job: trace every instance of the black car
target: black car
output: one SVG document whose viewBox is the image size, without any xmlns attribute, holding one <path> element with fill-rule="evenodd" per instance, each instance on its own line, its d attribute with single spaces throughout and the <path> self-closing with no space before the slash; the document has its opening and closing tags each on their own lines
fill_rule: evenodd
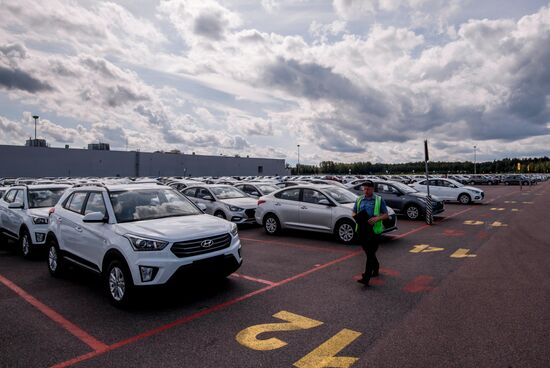
<svg viewBox="0 0 550 368">
<path fill-rule="evenodd" d="M 385 200 L 386 204 L 394 210 L 396 214 L 406 215 L 408 219 L 413 220 L 419 219 L 426 216 L 426 200 L 427 194 L 418 191 L 402 183 L 394 181 L 374 181 L 375 185 L 375 193 L 379 195 Z M 444 202 L 436 196 L 432 196 L 432 214 L 435 215 L 444 211 Z M 357 194 L 363 194 L 360 183 L 346 188 Z"/>
<path fill-rule="evenodd" d="M 515 174 L 517 175 L 508 175 L 503 178 L 502 182 L 506 185 L 518 185 L 522 184 L 523 185 L 530 185 L 531 183 L 530 179 L 527 177 L 523 175 Z"/>
</svg>

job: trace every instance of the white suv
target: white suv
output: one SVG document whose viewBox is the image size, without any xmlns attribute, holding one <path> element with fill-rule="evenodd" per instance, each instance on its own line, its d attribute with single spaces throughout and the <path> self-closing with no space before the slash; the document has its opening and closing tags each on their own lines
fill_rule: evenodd
<svg viewBox="0 0 550 368">
<path fill-rule="evenodd" d="M 242 260 L 240 252 L 241 247 L 236 224 L 205 214 L 182 194 L 167 186 L 152 184 L 117 184 L 113 185 L 81 185 L 69 189 L 51 211 L 49 232 L 47 236 L 48 250 L 48 269 L 53 276 L 61 275 L 68 264 L 76 265 L 104 276 L 104 284 L 111 302 L 117 306 L 127 305 L 131 300 L 137 286 L 162 285 L 199 270 L 215 277 L 226 277 L 240 267 Z"/>
<path fill-rule="evenodd" d="M 64 192 L 69 187 L 66 185 L 49 185 L 25 185 L 9 187 L 0 200 L 0 235 L 9 237 L 17 241 L 24 257 L 29 257 L 39 248 L 44 246 L 48 229 L 48 210 L 55 205 Z"/>
</svg>

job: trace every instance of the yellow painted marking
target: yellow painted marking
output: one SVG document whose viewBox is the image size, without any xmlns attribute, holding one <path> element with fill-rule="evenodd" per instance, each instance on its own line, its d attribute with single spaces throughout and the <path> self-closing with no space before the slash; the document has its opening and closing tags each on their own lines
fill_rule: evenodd
<svg viewBox="0 0 550 368">
<path fill-rule="evenodd" d="M 506 227 L 509 225 L 505 224 L 504 224 L 498 221 L 496 221 L 491 224 L 490 225 L 490 226 L 495 227 Z"/>
<path fill-rule="evenodd" d="M 514 204 L 518 202 L 514 201 L 506 201 L 503 203 L 509 203 Z"/>
<path fill-rule="evenodd" d="M 510 210 L 513 212 L 520 212 L 520 209 L 514 208 Z"/>
<path fill-rule="evenodd" d="M 468 225 L 482 225 L 485 223 L 482 221 L 471 220 L 467 220 L 463 222 L 463 224 Z"/>
<path fill-rule="evenodd" d="M 535 202 L 529 201 L 525 201 L 521 203 L 525 204 L 532 204 Z"/>
<path fill-rule="evenodd" d="M 445 249 L 443 248 L 433 247 L 427 244 L 418 244 L 420 245 L 415 245 L 414 244 L 413 249 L 410 250 L 411 253 L 423 253 L 441 251 Z"/>
<path fill-rule="evenodd" d="M 476 257 L 476 255 L 474 254 L 468 254 L 469 250 L 470 249 L 459 248 L 458 250 L 453 253 L 450 257 L 453 258 L 461 258 Z"/>
<path fill-rule="evenodd" d="M 504 208 L 498 208 L 494 207 L 489 210 L 496 211 L 503 211 L 506 209 Z"/>
<path fill-rule="evenodd" d="M 265 351 L 278 349 L 287 345 L 287 343 L 277 338 L 269 338 L 264 340 L 260 340 L 256 337 L 261 334 L 266 332 L 289 331 L 308 329 L 320 326 L 324 323 L 285 311 L 281 311 L 272 316 L 287 322 L 279 323 L 261 324 L 249 327 L 239 332 L 236 336 L 236 340 L 242 345 L 254 350 Z"/>
<path fill-rule="evenodd" d="M 327 368 L 331 367 L 338 368 L 346 368 L 350 367 L 359 360 L 359 358 L 351 357 L 338 357 L 337 354 L 361 335 L 361 333 L 352 330 L 344 329 L 295 363 L 294 366 L 298 368 Z"/>
</svg>

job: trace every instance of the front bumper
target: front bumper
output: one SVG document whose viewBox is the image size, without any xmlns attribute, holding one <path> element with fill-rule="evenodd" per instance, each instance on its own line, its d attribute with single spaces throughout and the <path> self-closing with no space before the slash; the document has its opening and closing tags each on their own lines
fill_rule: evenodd
<svg viewBox="0 0 550 368">
<path fill-rule="evenodd" d="M 131 272 L 134 285 L 139 286 L 146 286 L 163 285 L 169 282 L 181 270 L 190 269 L 190 270 L 201 269 L 210 274 L 215 274 L 230 269 L 232 264 L 236 264 L 240 265 L 242 263 L 240 238 L 239 240 L 238 236 L 233 238 L 230 246 L 226 248 L 211 252 L 189 257 L 179 258 L 171 251 L 171 245 L 158 252 L 132 252 L 127 260 Z M 155 269 L 154 277 L 151 281 L 143 282 L 141 278 L 140 266 Z M 220 259 L 224 259 L 223 266 L 220 266 Z"/>
</svg>

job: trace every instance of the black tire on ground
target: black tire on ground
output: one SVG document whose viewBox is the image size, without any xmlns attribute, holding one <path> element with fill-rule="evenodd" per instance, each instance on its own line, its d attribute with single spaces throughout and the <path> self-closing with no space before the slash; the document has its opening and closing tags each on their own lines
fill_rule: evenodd
<svg viewBox="0 0 550 368">
<path fill-rule="evenodd" d="M 52 276 L 57 277 L 61 277 L 65 271 L 66 267 L 64 259 L 61 253 L 57 242 L 54 238 L 48 241 L 47 251 L 48 255 L 47 264 L 48 270 Z"/>
<path fill-rule="evenodd" d="M 421 213 L 419 208 L 417 205 L 411 204 L 406 207 L 404 212 L 409 220 L 416 220 L 420 218 L 421 217 Z"/>
<path fill-rule="evenodd" d="M 111 303 L 115 306 L 120 308 L 130 306 L 134 295 L 134 286 L 131 274 L 125 262 L 117 259 L 110 261 L 104 276 L 106 289 L 107 294 Z"/>
<path fill-rule="evenodd" d="M 338 222 L 335 228 L 334 232 L 336 237 L 341 243 L 346 244 L 352 244 L 356 239 L 355 229 L 356 223 L 350 220 L 343 220 Z"/>
<path fill-rule="evenodd" d="M 19 243 L 20 251 L 24 258 L 29 258 L 33 255 L 34 249 L 34 247 L 30 233 L 25 229 L 24 228 L 21 232 Z"/>
<path fill-rule="evenodd" d="M 470 195 L 466 194 L 467 193 L 463 193 L 459 195 L 458 200 L 461 204 L 465 204 L 466 205 L 470 203 L 471 202 L 471 198 Z"/>
<path fill-rule="evenodd" d="M 280 233 L 281 227 L 280 222 L 275 214 L 269 214 L 264 217 L 263 225 L 265 232 L 269 235 L 276 235 Z"/>
<path fill-rule="evenodd" d="M 224 212 L 220 210 L 219 210 L 214 213 L 214 216 L 224 219 L 226 219 L 226 216 Z"/>
</svg>

